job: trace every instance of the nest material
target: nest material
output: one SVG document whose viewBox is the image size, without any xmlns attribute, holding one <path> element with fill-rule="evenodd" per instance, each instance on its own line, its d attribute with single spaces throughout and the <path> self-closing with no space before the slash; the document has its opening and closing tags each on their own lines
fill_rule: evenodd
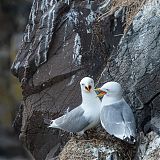
<svg viewBox="0 0 160 160">
<path fill-rule="evenodd" d="M 117 153 L 118 156 L 120 160 L 129 160 L 133 159 L 135 152 L 135 146 L 133 145 L 128 144 L 116 138 L 114 138 L 105 132 L 96 132 L 92 130 L 88 132 L 89 137 L 87 139 L 83 137 L 77 138 L 79 137 L 71 137 L 71 138 L 64 147 L 60 154 L 58 159 L 61 160 L 102 160 L 107 158 L 105 157 L 109 157 L 111 154 Z"/>
<path fill-rule="evenodd" d="M 104 12 L 98 19 L 99 21 L 105 17 L 112 14 L 116 12 L 119 8 L 124 7 L 126 8 L 125 17 L 125 31 L 124 29 L 125 33 L 128 29 L 128 28 L 131 24 L 133 20 L 133 19 L 135 16 L 139 11 L 145 3 L 147 1 L 145 0 L 113 0 L 108 10 L 107 8 L 105 13 L 105 10 Z"/>
</svg>

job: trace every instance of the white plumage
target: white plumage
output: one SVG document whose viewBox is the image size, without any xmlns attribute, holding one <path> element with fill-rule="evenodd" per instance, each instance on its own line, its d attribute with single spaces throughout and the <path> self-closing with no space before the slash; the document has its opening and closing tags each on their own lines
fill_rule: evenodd
<svg viewBox="0 0 160 160">
<path fill-rule="evenodd" d="M 126 102 L 122 96 L 122 89 L 120 84 L 116 82 L 110 82 L 106 83 L 98 90 L 101 91 L 100 95 L 104 95 L 104 97 L 102 99 L 101 109 L 100 116 L 101 123 L 104 129 L 110 134 L 115 136 L 116 137 L 128 142 L 129 143 L 133 143 L 135 142 L 136 132 L 136 125 L 134 116 L 132 111 L 130 107 Z"/>
<path fill-rule="evenodd" d="M 81 81 L 80 84 L 81 88 L 82 100 L 82 104 L 77 107 L 64 115 L 54 120 L 49 121 L 51 122 L 49 127 L 56 128 L 58 128 L 69 132 L 73 132 L 77 133 L 82 134 L 87 130 L 96 126 L 100 123 L 100 108 L 101 102 L 99 98 L 97 96 L 94 90 L 94 80 L 88 77 L 84 77 Z"/>
</svg>

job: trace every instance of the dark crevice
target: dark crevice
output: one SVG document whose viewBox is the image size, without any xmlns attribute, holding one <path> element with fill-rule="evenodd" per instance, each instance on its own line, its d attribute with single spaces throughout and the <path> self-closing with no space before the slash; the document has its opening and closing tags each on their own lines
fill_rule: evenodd
<svg viewBox="0 0 160 160">
<path fill-rule="evenodd" d="M 149 105 L 154 99 L 160 95 L 160 92 L 159 92 L 153 96 L 149 101 L 144 104 L 145 105 Z"/>
</svg>

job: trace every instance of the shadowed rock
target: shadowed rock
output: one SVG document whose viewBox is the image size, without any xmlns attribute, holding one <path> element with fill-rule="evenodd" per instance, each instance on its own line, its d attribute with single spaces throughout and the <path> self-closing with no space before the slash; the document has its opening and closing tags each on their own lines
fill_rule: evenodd
<svg viewBox="0 0 160 160">
<path fill-rule="evenodd" d="M 117 81 L 123 86 L 125 99 L 131 106 L 137 118 L 138 131 L 154 129 L 158 134 L 159 128 L 159 95 L 160 90 L 159 81 L 159 50 L 160 52 L 159 43 L 159 29 L 160 25 L 159 16 L 159 3 L 156 1 L 146 3 L 134 18 L 132 24 L 126 33 L 123 36 L 125 11 L 124 7 L 112 14 L 104 17 L 101 21 L 96 21 L 100 15 L 99 8 L 100 3 L 97 1 L 66 1 L 68 2 L 48 0 L 44 1 L 35 0 L 33 4 L 28 25 L 27 25 L 21 47 L 12 66 L 12 72 L 20 79 L 22 86 L 24 99 L 22 103 L 24 107 L 20 113 L 22 119 L 15 120 L 15 126 L 20 123 L 19 127 L 20 138 L 25 145 L 32 153 L 36 159 L 42 160 L 48 157 L 52 158 L 57 155 L 68 139 L 68 134 L 56 129 L 52 130 L 45 127 L 43 120 L 45 118 L 54 119 L 65 113 L 67 109 L 66 106 L 71 109 L 75 106 L 80 104 L 81 100 L 80 94 L 79 83 L 80 79 L 85 76 L 92 76 L 99 85 L 112 80 Z M 140 158 L 139 154 L 136 155 Z"/>
<path fill-rule="evenodd" d="M 33 158 L 31 158 L 27 152 L 22 146 L 20 142 L 19 143 L 18 139 L 11 128 L 8 128 L 0 126 L 0 159 L 15 160 L 13 159 L 22 160 L 33 160 Z"/>
</svg>

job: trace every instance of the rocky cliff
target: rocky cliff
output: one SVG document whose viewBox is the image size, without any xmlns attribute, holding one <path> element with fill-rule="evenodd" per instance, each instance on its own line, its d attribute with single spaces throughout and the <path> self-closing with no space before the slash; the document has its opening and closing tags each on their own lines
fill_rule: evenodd
<svg viewBox="0 0 160 160">
<path fill-rule="evenodd" d="M 68 134 L 58 130 L 52 130 L 45 127 L 43 122 L 43 118 L 48 118 L 53 119 L 65 113 L 68 107 L 71 109 L 80 103 L 81 99 L 80 95 L 79 82 L 82 77 L 87 76 L 93 77 L 98 87 L 105 82 L 113 80 L 119 82 L 123 86 L 125 99 L 131 106 L 134 112 L 137 122 L 137 129 L 139 139 L 135 148 L 131 152 L 129 156 L 139 159 L 156 159 L 160 156 L 158 151 L 160 150 L 159 139 L 159 117 L 159 100 L 160 86 L 159 82 L 160 76 L 160 53 L 159 55 L 160 47 L 160 2 L 155 0 L 144 1 L 140 0 L 135 2 L 131 0 L 130 1 L 120 0 L 119 1 L 101 0 L 92 1 L 62 0 L 58 1 L 50 0 L 34 0 L 29 19 L 23 38 L 21 47 L 11 68 L 14 75 L 18 77 L 21 83 L 24 97 L 19 113 L 15 121 L 14 126 L 21 140 L 37 160 L 50 159 L 58 155 L 64 145 L 68 140 Z M 118 149 L 115 151 L 121 156 Z"/>
</svg>

